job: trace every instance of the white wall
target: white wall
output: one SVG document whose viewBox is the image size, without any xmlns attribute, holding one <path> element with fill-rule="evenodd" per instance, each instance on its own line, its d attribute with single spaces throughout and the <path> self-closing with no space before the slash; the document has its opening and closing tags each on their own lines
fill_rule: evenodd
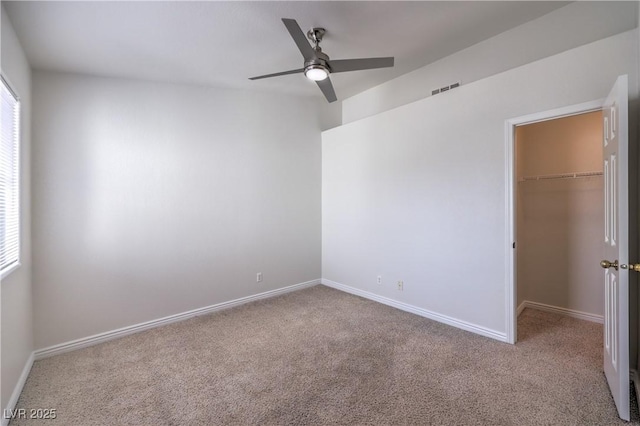
<svg viewBox="0 0 640 426">
<path fill-rule="evenodd" d="M 20 98 L 21 104 L 21 169 L 20 173 L 21 187 L 21 210 L 20 214 L 21 228 L 21 266 L 0 282 L 1 306 L 1 335 L 0 339 L 1 353 L 1 408 L 6 408 L 20 376 L 33 349 L 31 260 L 31 195 L 30 184 L 31 106 L 31 70 L 11 24 L 3 8 L 1 8 L 1 64 L 2 74 L 6 77 Z"/>
<path fill-rule="evenodd" d="M 549 14 L 488 39 L 468 48 L 347 99 L 343 101 L 343 124 L 367 117 L 430 96 L 431 90 L 458 81 L 464 85 L 531 62 L 604 38 L 636 28 L 637 2 L 574 2 Z"/>
<path fill-rule="evenodd" d="M 517 275 L 517 292 L 519 303 L 525 300 L 600 316 L 604 316 L 604 297 L 601 268 L 599 264 L 602 256 L 602 232 L 604 220 L 604 180 L 602 176 L 573 179 L 521 180 L 524 176 L 540 176 L 566 173 L 602 171 L 602 113 L 598 111 L 518 127 L 516 131 L 517 183 Z"/>
<path fill-rule="evenodd" d="M 320 278 L 321 194 L 320 101 L 242 91 L 60 74 L 34 71 L 33 186 L 34 300 L 36 349 L 209 305 Z M 263 272 L 264 282 L 256 284 L 256 272 Z"/>
<path fill-rule="evenodd" d="M 630 74 L 630 97 L 637 100 L 637 30 L 633 30 L 483 79 L 438 96 L 430 97 L 322 133 L 322 273 L 325 278 L 505 334 L 505 300 L 507 240 L 505 201 L 505 119 L 605 97 L 618 74 Z M 404 292 L 395 289 L 396 280 L 404 280 Z M 376 277 L 383 275 L 383 285 L 376 284 Z"/>
</svg>

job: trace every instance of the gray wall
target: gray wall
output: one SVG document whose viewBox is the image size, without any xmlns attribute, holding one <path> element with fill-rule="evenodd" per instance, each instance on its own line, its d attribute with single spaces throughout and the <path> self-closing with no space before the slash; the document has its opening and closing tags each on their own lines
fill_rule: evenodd
<svg viewBox="0 0 640 426">
<path fill-rule="evenodd" d="M 169 315 L 320 278 L 320 182 L 320 109 L 323 104 L 316 100 L 232 90 L 41 72 L 34 72 L 33 184 L 34 202 L 33 220 L 35 340 L 37 349 Z M 256 272 L 263 272 L 264 281 L 256 284 Z"/>
<path fill-rule="evenodd" d="M 343 123 L 347 123 L 385 111 L 430 96 L 431 90 L 458 81 L 464 85 L 537 60 L 607 37 L 636 28 L 637 2 L 574 2 L 564 7 L 449 56 L 347 99 L 343 100 Z"/>
<path fill-rule="evenodd" d="M 508 219 L 505 208 L 505 120 L 512 118 L 605 97 L 619 75 L 629 74 L 631 100 L 637 100 L 637 29 L 558 54 L 461 87 L 444 94 L 427 98 L 323 132 L 322 173 L 322 230 L 323 278 L 344 284 L 499 333 L 505 333 L 506 253 L 512 249 L 506 244 Z M 397 291 L 396 280 L 404 280 L 404 292 Z M 383 285 L 376 284 L 376 275 L 383 275 Z M 604 57 L 607 66 L 601 66 Z"/>
<path fill-rule="evenodd" d="M 21 174 L 21 210 L 20 214 L 21 236 L 21 266 L 0 282 L 1 302 L 1 335 L 0 339 L 1 353 L 1 409 L 6 408 L 20 376 L 33 349 L 31 264 L 31 170 L 30 166 L 31 124 L 31 71 L 19 42 L 3 8 L 1 8 L 1 63 L 2 73 L 8 80 L 21 99 Z"/>
</svg>

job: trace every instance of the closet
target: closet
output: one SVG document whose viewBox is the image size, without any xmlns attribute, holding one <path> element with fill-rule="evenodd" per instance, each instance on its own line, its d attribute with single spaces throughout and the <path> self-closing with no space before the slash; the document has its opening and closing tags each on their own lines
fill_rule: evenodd
<svg viewBox="0 0 640 426">
<path fill-rule="evenodd" d="M 604 221 L 604 211 L 602 165 L 602 113 L 598 111 L 516 127 L 517 225 L 517 298 L 519 314 L 524 308 L 542 309 L 602 323 L 604 308 L 602 274 L 600 266 Z"/>
</svg>

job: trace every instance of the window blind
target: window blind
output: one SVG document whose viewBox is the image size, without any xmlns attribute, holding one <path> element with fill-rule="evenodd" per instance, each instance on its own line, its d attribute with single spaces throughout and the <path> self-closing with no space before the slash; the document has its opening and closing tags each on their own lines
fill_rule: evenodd
<svg viewBox="0 0 640 426">
<path fill-rule="evenodd" d="M 19 154 L 20 104 L 17 97 L 2 78 L 1 82 L 0 119 L 0 274 L 19 262 L 20 243 L 19 222 Z"/>
</svg>

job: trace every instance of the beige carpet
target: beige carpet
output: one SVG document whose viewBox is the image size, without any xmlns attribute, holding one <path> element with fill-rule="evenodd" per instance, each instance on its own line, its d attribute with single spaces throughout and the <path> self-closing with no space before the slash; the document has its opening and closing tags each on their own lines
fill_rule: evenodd
<svg viewBox="0 0 640 426">
<path fill-rule="evenodd" d="M 56 408 L 56 421 L 13 421 L 10 425 L 163 425 L 274 424 L 463 425 L 605 425 L 626 424 L 619 420 L 602 371 L 602 329 L 601 325 L 526 309 L 519 321 L 520 342 L 513 347 L 323 286 L 316 287 L 178 323 L 36 362 L 18 403 L 18 408 Z"/>
</svg>

